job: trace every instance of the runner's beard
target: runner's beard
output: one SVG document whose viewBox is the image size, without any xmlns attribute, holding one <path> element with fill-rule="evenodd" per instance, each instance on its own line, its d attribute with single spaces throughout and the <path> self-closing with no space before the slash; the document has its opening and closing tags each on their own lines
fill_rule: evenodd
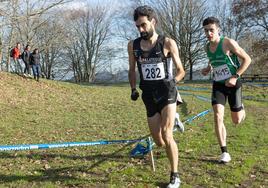
<svg viewBox="0 0 268 188">
<path fill-rule="evenodd" d="M 147 32 L 141 32 L 140 35 L 143 40 L 148 40 L 153 36 L 154 32 L 152 28 Z"/>
</svg>

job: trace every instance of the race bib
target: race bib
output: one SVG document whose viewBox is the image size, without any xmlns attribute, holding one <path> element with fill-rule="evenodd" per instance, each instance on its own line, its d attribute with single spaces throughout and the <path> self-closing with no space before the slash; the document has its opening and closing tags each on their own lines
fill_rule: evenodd
<svg viewBox="0 0 268 188">
<path fill-rule="evenodd" d="M 214 78 L 215 81 L 220 81 L 225 80 L 231 77 L 232 75 L 229 68 L 225 63 L 224 65 L 223 65 L 213 68 Z"/>
<path fill-rule="evenodd" d="M 142 73 L 144 81 L 145 80 L 161 80 L 165 78 L 165 73 L 164 64 L 162 61 L 161 63 L 153 64 L 141 64 Z"/>
</svg>

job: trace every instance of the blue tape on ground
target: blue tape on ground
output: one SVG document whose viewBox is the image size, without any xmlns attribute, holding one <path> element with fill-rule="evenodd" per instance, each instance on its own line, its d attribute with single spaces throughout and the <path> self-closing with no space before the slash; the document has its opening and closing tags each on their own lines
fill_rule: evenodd
<svg viewBox="0 0 268 188">
<path fill-rule="evenodd" d="M 42 144 L 34 144 L 14 145 L 6 145 L 0 146 L 0 151 L 5 151 L 20 150 L 24 150 L 43 149 L 60 148 L 73 147 L 90 146 L 99 145 L 118 144 L 141 142 L 146 140 L 144 137 L 143 139 L 127 140 L 113 140 L 109 141 L 105 140 L 101 141 L 83 142 L 66 142 L 62 143 Z M 190 123 L 195 119 L 199 117 L 205 116 L 207 114 L 212 110 L 210 109 L 208 110 L 206 110 L 196 115 L 189 118 L 182 123 Z M 206 97 L 203 96 L 186 93 L 180 93 L 183 95 L 191 95 L 197 97 L 198 99 L 210 102 L 210 99 Z M 146 152 L 142 152 L 145 153 L 149 151 L 147 148 Z M 155 144 L 150 144 L 151 146 Z M 175 127 L 174 132 L 176 129 Z"/>
<path fill-rule="evenodd" d="M 261 102 L 268 102 L 268 99 L 260 99 L 253 96 L 243 96 L 242 98 L 246 100 L 256 101 Z"/>
<path fill-rule="evenodd" d="M 140 138 L 142 139 L 126 140 L 113 140 L 109 141 L 105 140 L 101 141 L 83 142 L 67 142 L 61 143 L 41 144 L 34 144 L 14 145 L 4 145 L 0 146 L 0 151 L 6 151 L 25 150 L 42 149 L 61 148 L 73 147 L 90 146 L 99 145 L 118 144 L 125 144 L 130 143 L 141 142 L 147 140 L 144 138 Z M 204 116 L 210 112 L 212 110 L 206 110 L 194 116 L 189 118 L 185 121 L 182 123 L 188 123 L 192 122 L 196 118 Z"/>
<path fill-rule="evenodd" d="M 194 91 L 207 91 L 212 89 L 206 88 L 198 88 L 187 86 L 178 86 L 177 89 L 179 90 Z"/>
<path fill-rule="evenodd" d="M 0 146 L 0 151 L 4 151 L 19 150 L 25 150 L 42 149 L 61 148 L 69 147 L 73 147 L 90 146 L 99 145 L 118 144 L 123 144 L 139 142 L 143 141 L 143 139 L 137 139 L 133 140 L 117 140 L 105 141 L 107 140 L 102 141 L 84 142 L 67 142 L 61 143 L 43 144 L 34 144 L 16 145 L 12 145 Z"/>
<path fill-rule="evenodd" d="M 146 144 L 144 145 L 140 143 L 137 144 L 136 147 L 135 147 L 131 150 L 130 155 L 132 157 L 143 156 L 150 152 L 151 151 L 154 144 L 151 140 L 151 139 L 149 136 L 146 140 Z"/>
<path fill-rule="evenodd" d="M 183 124 L 190 123 L 195 119 L 201 117 L 202 117 L 206 115 L 210 112 L 212 111 L 212 109 L 208 109 L 208 110 L 203 111 L 194 116 L 191 117 L 184 121 Z M 176 127 L 174 127 L 173 132 L 177 130 L 179 129 Z M 149 145 L 153 146 L 156 144 L 152 142 L 153 143 Z M 139 145 L 138 147 L 140 147 Z"/>
<path fill-rule="evenodd" d="M 268 87 L 268 84 L 262 83 L 245 83 L 245 85 L 247 85 L 259 87 Z"/>
<path fill-rule="evenodd" d="M 189 118 L 185 121 L 182 123 L 189 123 L 193 121 L 195 119 L 199 117 L 203 117 L 204 116 L 213 110 L 211 109 L 207 109 L 209 110 L 206 110 L 194 116 Z"/>
</svg>

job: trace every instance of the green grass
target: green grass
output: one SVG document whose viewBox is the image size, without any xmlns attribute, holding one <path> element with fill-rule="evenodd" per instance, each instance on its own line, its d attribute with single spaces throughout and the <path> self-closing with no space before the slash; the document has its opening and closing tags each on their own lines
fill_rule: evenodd
<svg viewBox="0 0 268 188">
<path fill-rule="evenodd" d="M 83 85 L 43 80 L 40 83 L 14 75 L 0 72 L 0 145 L 15 144 L 46 143 L 60 142 L 135 139 L 148 134 L 144 105 L 140 99 L 136 103 L 130 100 L 130 90 L 128 84 L 106 85 Z M 156 165 L 156 172 L 152 173 L 149 157 L 134 159 L 129 157 L 129 153 L 135 145 L 105 145 L 73 148 L 62 148 L 46 150 L 0 152 L 0 159 L 1 168 L 0 175 L 0 187 L 119 187 L 165 187 L 169 179 L 169 164 L 163 148 L 154 148 L 154 153 Z M 225 123 L 227 127 L 228 139 L 228 149 L 233 159 L 230 164 L 222 165 L 215 162 L 220 152 L 213 129 L 213 119 L 212 112 L 203 118 L 193 121 L 190 125 L 186 125 L 186 130 L 185 134 L 174 133 L 179 149 L 179 172 L 183 183 L 181 187 L 268 187 L 268 150 L 267 146 L 268 140 L 268 103 L 255 101 L 244 100 L 247 113 L 247 120 L 240 125 L 236 126 L 231 123 L 229 108 L 226 108 L 226 114 Z M 211 105 L 192 96 L 183 96 L 185 103 L 178 108 L 183 120 L 204 110 L 210 109 Z M 249 95 L 259 98 L 267 99 L 267 88 L 244 86 L 244 95 Z M 212 88 L 209 83 L 200 83 L 196 84 L 186 83 L 181 86 L 202 87 Z M 195 91 L 191 93 L 210 97 L 210 91 Z"/>
</svg>

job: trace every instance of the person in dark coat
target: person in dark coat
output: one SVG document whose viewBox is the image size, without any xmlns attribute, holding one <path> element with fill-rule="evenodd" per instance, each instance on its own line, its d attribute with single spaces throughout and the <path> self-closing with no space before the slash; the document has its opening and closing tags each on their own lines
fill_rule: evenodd
<svg viewBox="0 0 268 188">
<path fill-rule="evenodd" d="M 24 50 L 24 51 L 21 56 L 22 59 L 25 65 L 24 72 L 24 76 L 29 76 L 31 75 L 30 70 L 30 56 L 31 54 L 30 49 L 30 45 L 27 45 Z"/>
<path fill-rule="evenodd" d="M 40 56 L 39 51 L 36 47 L 32 53 L 30 57 L 30 65 L 32 66 L 33 76 L 34 74 L 34 78 L 36 81 L 40 81 L 39 80 L 41 73 L 40 60 Z"/>
</svg>

